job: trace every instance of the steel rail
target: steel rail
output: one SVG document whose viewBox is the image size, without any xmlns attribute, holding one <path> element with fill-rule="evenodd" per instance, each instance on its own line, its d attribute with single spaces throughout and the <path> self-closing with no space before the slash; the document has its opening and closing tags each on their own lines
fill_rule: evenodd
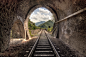
<svg viewBox="0 0 86 57">
<path fill-rule="evenodd" d="M 47 37 L 50 43 L 50 45 L 51 45 L 56 56 L 56 57 L 60 57 L 60 56 L 55 48 L 53 44 L 47 35 L 45 31 L 45 34 Z"/>
<path fill-rule="evenodd" d="M 40 34 L 34 45 L 31 50 L 28 56 L 29 57 L 31 57 L 33 53 L 33 51 L 34 51 L 39 40 L 41 35 L 41 32 Z"/>
</svg>

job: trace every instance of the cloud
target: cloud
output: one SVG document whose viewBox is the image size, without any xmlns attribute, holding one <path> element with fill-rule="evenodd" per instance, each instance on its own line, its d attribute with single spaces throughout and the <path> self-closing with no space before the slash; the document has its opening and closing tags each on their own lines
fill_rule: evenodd
<svg viewBox="0 0 86 57">
<path fill-rule="evenodd" d="M 52 15 L 49 10 L 42 8 L 38 8 L 36 12 L 35 10 L 31 15 L 30 18 L 32 22 L 37 23 L 35 22 L 46 21 L 50 20 Z M 38 12 L 38 10 L 39 10 L 39 11 Z"/>
<path fill-rule="evenodd" d="M 39 12 L 43 13 L 47 13 L 47 15 L 50 11 L 49 10 L 45 10 L 41 8 L 39 8 Z"/>
</svg>

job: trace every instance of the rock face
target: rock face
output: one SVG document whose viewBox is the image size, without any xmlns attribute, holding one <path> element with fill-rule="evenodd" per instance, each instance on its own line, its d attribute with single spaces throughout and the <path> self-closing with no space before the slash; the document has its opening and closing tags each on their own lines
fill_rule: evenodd
<svg viewBox="0 0 86 57">
<path fill-rule="evenodd" d="M 20 20 L 23 25 L 24 23 L 24 22 L 27 18 L 28 20 L 28 18 L 33 11 L 34 10 L 39 7 L 44 7 L 51 11 L 55 18 L 55 21 L 61 20 L 63 18 L 77 11 L 86 7 L 86 1 L 84 0 L 0 0 L 0 6 L 1 4 L 0 9 L 1 9 L 0 12 L 1 16 L 0 14 L 0 50 L 1 52 L 8 48 L 9 47 L 10 37 L 10 31 L 13 25 L 16 20 Z M 86 11 L 84 11 L 84 12 L 70 18 L 69 19 L 58 24 L 54 24 L 54 29 L 56 26 L 59 28 L 55 29 L 55 31 L 53 33 L 56 38 L 58 34 L 59 39 L 60 39 L 71 48 L 77 51 L 81 54 L 85 56 L 86 56 Z"/>
</svg>

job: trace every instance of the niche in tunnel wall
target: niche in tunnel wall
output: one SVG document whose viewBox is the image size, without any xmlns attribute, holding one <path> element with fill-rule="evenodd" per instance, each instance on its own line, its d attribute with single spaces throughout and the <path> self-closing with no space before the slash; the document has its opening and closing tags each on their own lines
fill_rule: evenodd
<svg viewBox="0 0 86 57">
<path fill-rule="evenodd" d="M 10 33 L 10 37 L 13 38 L 24 38 L 24 28 L 22 22 L 19 20 L 17 20 L 13 25 L 13 26 Z"/>
</svg>

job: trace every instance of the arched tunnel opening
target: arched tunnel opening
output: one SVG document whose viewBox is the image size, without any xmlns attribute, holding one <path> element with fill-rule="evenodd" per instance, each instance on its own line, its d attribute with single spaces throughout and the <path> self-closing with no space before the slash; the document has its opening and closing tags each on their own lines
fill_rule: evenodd
<svg viewBox="0 0 86 57">
<path fill-rule="evenodd" d="M 52 15 L 51 17 L 47 18 L 46 21 L 47 19 L 52 19 L 53 23 L 52 31 L 51 31 L 54 37 L 59 38 L 59 24 L 58 25 L 55 24 L 56 21 L 59 20 L 58 15 L 55 10 L 51 7 L 47 5 L 46 7 L 45 5 L 36 5 L 30 8 L 30 10 L 28 10 L 28 12 L 27 12 L 26 17 L 25 17 L 27 21 L 28 19 L 31 19 L 32 22 L 37 22 L 36 18 L 38 18 L 38 17 L 34 18 L 34 21 L 32 21 L 32 19 L 31 18 L 32 16 L 31 15 L 35 13 L 32 13 L 33 11 L 35 11 L 35 9 L 38 9 L 38 8 L 44 8 L 50 11 L 50 13 L 52 13 L 51 15 Z M 42 21 L 40 17 L 39 21 Z M 49 28 L 49 26 L 47 28 L 44 29 L 46 29 Z M 45 18 L 42 16 L 42 18 Z M 37 14 L 39 14 L 38 12 Z M 32 14 L 31 13 L 32 13 Z M 40 15 L 39 15 L 40 16 Z M 48 15 L 49 16 L 49 15 Z M 33 16 L 34 17 L 34 16 Z M 30 20 L 29 20 L 30 21 Z M 45 21 L 45 20 L 44 21 Z M 52 26 L 52 25 L 51 25 Z"/>
<path fill-rule="evenodd" d="M 31 30 L 32 31 L 32 30 L 39 29 L 40 30 L 40 29 L 46 29 L 48 32 L 52 32 L 53 31 L 53 27 L 55 27 L 53 26 L 55 21 L 55 19 L 53 15 L 47 8 L 44 7 L 37 7 L 37 8 L 35 8 L 35 9 L 34 8 L 32 9 L 33 11 L 32 12 L 31 15 L 28 17 L 28 28 L 29 28 L 29 30 Z M 31 25 L 30 23 L 32 23 Z M 34 10 L 33 9 L 34 9 Z M 34 31 L 33 31 L 34 32 Z M 37 33 L 37 32 L 36 33 Z"/>
</svg>

